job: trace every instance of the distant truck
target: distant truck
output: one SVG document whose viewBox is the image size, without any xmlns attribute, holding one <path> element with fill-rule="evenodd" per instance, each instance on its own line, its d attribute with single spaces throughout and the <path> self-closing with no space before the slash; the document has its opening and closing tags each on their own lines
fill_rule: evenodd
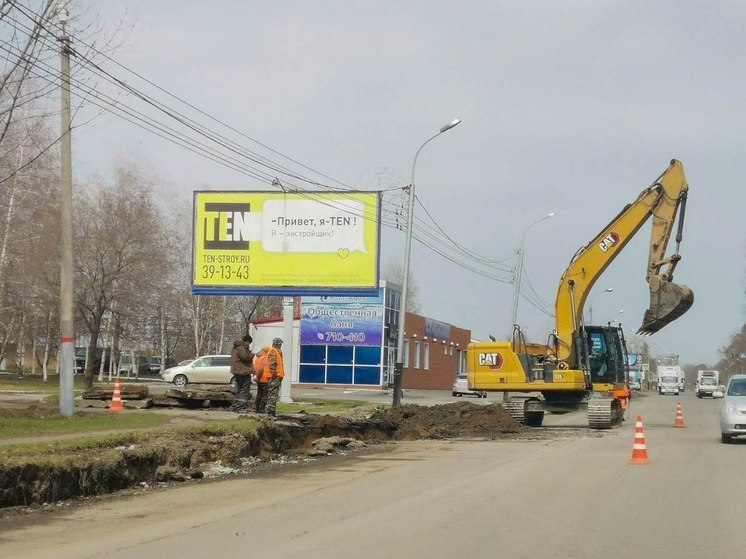
<svg viewBox="0 0 746 559">
<path fill-rule="evenodd" d="M 720 393 L 721 389 L 719 385 L 719 371 L 715 370 L 699 370 L 697 374 L 696 395 L 698 398 L 702 398 L 706 396 L 715 397 L 715 393 Z"/>
<path fill-rule="evenodd" d="M 669 354 L 657 358 L 657 371 L 658 377 L 669 376 L 675 375 L 678 379 L 679 387 L 679 392 L 685 392 L 685 374 L 679 363 L 679 356 L 674 354 Z"/>
<path fill-rule="evenodd" d="M 661 377 L 661 373 L 659 371 L 658 384 L 658 392 L 662 395 L 669 394 L 678 395 L 680 391 L 679 377 L 675 374 L 669 373 L 664 373 Z"/>
<path fill-rule="evenodd" d="M 685 391 L 685 374 L 682 368 L 678 364 L 670 365 L 663 365 L 659 364 L 657 372 L 659 380 L 659 393 L 665 393 L 660 390 L 660 384 L 662 384 L 664 378 L 670 379 L 671 377 L 675 378 L 678 389 L 675 394 Z"/>
</svg>

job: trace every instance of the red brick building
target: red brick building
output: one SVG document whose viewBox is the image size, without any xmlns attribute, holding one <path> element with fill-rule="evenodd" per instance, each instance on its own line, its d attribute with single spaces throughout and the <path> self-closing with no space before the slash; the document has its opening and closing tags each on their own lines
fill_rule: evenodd
<svg viewBox="0 0 746 559">
<path fill-rule="evenodd" d="M 425 317 L 417 314 L 407 313 L 405 323 L 403 385 L 403 389 L 431 389 L 450 390 L 457 374 L 466 371 L 466 350 L 471 338 L 471 331 Z"/>
</svg>

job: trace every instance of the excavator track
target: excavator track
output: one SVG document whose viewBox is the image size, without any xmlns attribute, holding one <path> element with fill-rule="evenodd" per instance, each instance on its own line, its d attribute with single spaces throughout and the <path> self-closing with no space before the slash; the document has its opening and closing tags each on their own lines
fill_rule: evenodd
<svg viewBox="0 0 746 559">
<path fill-rule="evenodd" d="M 503 407 L 515 420 L 521 424 L 525 424 L 525 403 L 528 398 L 522 397 L 509 397 L 501 403 Z"/>
<path fill-rule="evenodd" d="M 592 397 L 588 402 L 587 416 L 589 428 L 596 429 L 609 429 L 621 425 L 623 420 L 623 412 L 621 403 L 618 399 L 602 397 Z"/>
<path fill-rule="evenodd" d="M 544 414 L 543 403 L 537 398 L 533 396 L 521 397 L 514 396 L 509 398 L 502 403 L 504 409 L 519 423 L 528 427 L 540 427 L 543 422 Z"/>
</svg>

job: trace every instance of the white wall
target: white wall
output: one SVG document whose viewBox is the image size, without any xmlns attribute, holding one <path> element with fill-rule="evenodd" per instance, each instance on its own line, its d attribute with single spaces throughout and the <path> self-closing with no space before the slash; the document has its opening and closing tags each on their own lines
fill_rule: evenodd
<svg viewBox="0 0 746 559">
<path fill-rule="evenodd" d="M 300 320 L 293 320 L 293 336 L 292 351 L 289 351 L 289 346 L 284 338 L 283 333 L 284 329 L 282 321 L 267 323 L 252 324 L 250 333 L 253 339 L 252 348 L 253 352 L 257 352 L 264 346 L 271 346 L 273 338 L 278 337 L 283 338 L 283 355 L 286 373 L 289 377 L 291 383 L 297 383 L 299 380 L 299 362 Z"/>
</svg>

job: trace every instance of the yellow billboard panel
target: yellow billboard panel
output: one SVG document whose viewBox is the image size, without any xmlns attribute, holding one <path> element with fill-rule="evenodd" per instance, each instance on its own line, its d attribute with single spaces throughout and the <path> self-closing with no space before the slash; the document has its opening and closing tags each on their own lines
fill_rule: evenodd
<svg viewBox="0 0 746 559">
<path fill-rule="evenodd" d="M 341 293 L 377 292 L 379 276 L 380 222 L 380 192 L 296 192 L 196 191 L 194 196 L 193 249 L 193 292 L 197 294 L 275 295 Z"/>
</svg>

